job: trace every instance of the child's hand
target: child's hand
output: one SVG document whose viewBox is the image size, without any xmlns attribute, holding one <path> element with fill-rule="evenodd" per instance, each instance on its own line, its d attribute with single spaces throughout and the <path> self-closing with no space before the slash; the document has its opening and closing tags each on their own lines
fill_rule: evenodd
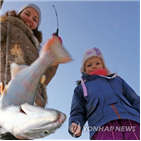
<svg viewBox="0 0 141 141">
<path fill-rule="evenodd" d="M 81 129 L 80 124 L 72 123 L 70 127 L 70 132 L 73 133 L 74 136 L 78 136 L 78 138 L 81 134 Z"/>
</svg>

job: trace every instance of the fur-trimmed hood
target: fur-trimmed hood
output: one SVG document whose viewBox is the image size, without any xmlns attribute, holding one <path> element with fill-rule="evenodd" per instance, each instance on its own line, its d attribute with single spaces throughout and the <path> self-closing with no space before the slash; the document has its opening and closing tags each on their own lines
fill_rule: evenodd
<svg viewBox="0 0 141 141">
<path fill-rule="evenodd" d="M 29 29 L 23 22 L 23 21 L 16 17 L 10 16 L 1 16 L 0 19 L 1 24 L 3 22 L 7 22 L 21 29 L 28 37 L 31 41 L 36 47 L 38 50 L 40 49 L 40 45 L 38 41 L 34 35 L 33 34 L 32 30 Z"/>
</svg>

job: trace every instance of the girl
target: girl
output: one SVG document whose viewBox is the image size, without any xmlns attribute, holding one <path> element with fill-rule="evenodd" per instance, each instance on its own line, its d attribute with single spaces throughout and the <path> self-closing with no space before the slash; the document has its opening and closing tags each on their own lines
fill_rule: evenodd
<svg viewBox="0 0 141 141">
<path fill-rule="evenodd" d="M 1 31 L 1 36 L 0 40 L 1 42 L 0 61 L 1 59 L 0 68 L 0 76 L 2 84 L 5 85 L 9 82 L 11 78 L 10 73 L 10 65 L 13 61 L 20 65 L 28 65 L 28 66 L 34 62 L 38 57 L 39 56 L 40 44 L 42 41 L 42 34 L 38 29 L 39 26 L 41 22 L 41 12 L 38 6 L 34 4 L 26 4 L 20 9 L 18 13 L 16 13 L 16 11 L 7 12 L 2 16 L 1 17 L 0 23 Z M 47 100 L 46 87 L 51 80 L 54 76 L 58 67 L 58 65 L 54 66 L 52 66 L 47 70 L 45 74 L 47 79 L 46 80 L 43 84 L 40 84 L 40 88 L 38 90 L 37 96 L 35 102 L 39 106 L 43 107 L 47 104 Z M 9 133 L 4 133 L 0 135 L 2 139 L 8 139 L 6 140 L 16 139 L 14 136 Z"/>
<path fill-rule="evenodd" d="M 100 50 L 97 47 L 86 50 L 83 56 L 82 63 L 81 67 L 82 79 L 79 85 L 75 88 L 73 97 L 72 102 L 69 121 L 69 132 L 73 137 L 78 137 L 82 134 L 82 129 L 86 131 L 90 131 L 90 139 L 95 140 L 139 140 L 140 138 L 140 113 L 139 115 L 140 109 L 140 99 L 138 95 L 134 91 L 124 80 L 116 75 L 116 73 L 111 74 L 105 63 L 103 56 Z M 88 127 L 83 125 L 88 121 Z"/>
</svg>

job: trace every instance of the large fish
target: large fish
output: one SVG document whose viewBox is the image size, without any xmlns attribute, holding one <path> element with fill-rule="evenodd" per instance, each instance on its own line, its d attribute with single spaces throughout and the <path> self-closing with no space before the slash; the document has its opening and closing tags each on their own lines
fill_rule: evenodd
<svg viewBox="0 0 141 141">
<path fill-rule="evenodd" d="M 60 127 L 65 120 L 66 119 L 66 115 L 58 110 L 42 108 L 38 106 L 34 106 L 34 103 L 41 78 L 44 73 L 49 66 L 67 62 L 71 60 L 71 58 L 68 53 L 62 46 L 58 38 L 54 37 L 52 37 L 43 47 L 41 51 L 40 57 L 32 64 L 29 66 L 20 66 L 14 63 L 11 64 L 11 72 L 12 76 L 11 80 L 5 88 L 0 98 L 0 124 L 6 131 L 11 133 L 16 137 L 20 139 L 32 139 L 41 138 L 46 136 L 54 132 L 55 132 L 56 129 Z M 52 54 L 51 52 L 53 52 L 53 56 Z"/>
</svg>

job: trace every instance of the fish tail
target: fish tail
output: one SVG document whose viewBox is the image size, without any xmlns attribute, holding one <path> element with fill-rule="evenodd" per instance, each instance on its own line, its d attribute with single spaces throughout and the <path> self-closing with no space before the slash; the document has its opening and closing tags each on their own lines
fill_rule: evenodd
<svg viewBox="0 0 141 141">
<path fill-rule="evenodd" d="M 44 53 L 48 51 L 49 50 L 52 52 L 56 59 L 55 60 L 53 64 L 51 65 L 54 66 L 60 64 L 60 63 L 64 63 L 68 62 L 72 60 L 69 53 L 67 51 L 63 46 L 60 39 L 57 37 L 54 36 L 48 40 L 43 47 L 41 53 Z"/>
<path fill-rule="evenodd" d="M 51 47 L 56 44 L 56 43 L 60 40 L 55 37 L 53 37 L 49 39 L 44 45 L 41 51 L 41 53 L 45 53 L 46 52 L 50 49 L 51 51 Z"/>
</svg>

